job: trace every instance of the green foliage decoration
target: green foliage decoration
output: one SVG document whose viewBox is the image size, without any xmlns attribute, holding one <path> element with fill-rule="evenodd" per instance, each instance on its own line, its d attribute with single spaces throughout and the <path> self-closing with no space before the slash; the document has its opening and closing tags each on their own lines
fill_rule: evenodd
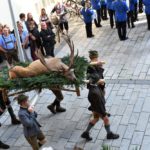
<svg viewBox="0 0 150 150">
<path fill-rule="evenodd" d="M 62 87 L 65 86 L 69 87 L 73 87 L 74 85 L 78 87 L 80 86 L 84 86 L 84 82 L 82 81 L 85 79 L 86 69 L 87 71 L 88 62 L 86 58 L 85 57 L 81 57 L 76 55 L 75 58 L 74 62 L 74 66 L 73 66 L 75 74 L 77 78 L 77 80 L 73 82 L 69 80 L 59 73 L 55 72 L 52 72 L 45 74 L 33 77 L 23 78 L 19 78 L 11 80 L 8 79 L 8 68 L 6 67 L 4 67 L 2 71 L 0 73 L 0 88 L 5 88 L 9 90 L 23 90 L 38 89 L 54 87 L 57 87 L 58 85 Z M 65 64 L 69 64 L 69 56 L 66 56 L 62 58 L 62 60 Z M 20 63 L 16 65 L 19 65 L 24 66 L 24 67 L 28 65 L 28 63 Z"/>
</svg>

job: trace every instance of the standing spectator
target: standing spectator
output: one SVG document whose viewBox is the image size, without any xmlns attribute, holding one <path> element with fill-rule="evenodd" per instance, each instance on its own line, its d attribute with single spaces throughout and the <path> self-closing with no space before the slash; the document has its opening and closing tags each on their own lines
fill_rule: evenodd
<svg viewBox="0 0 150 150">
<path fill-rule="evenodd" d="M 91 68 L 91 64 L 89 64 L 89 66 L 87 70 L 87 79 L 88 86 L 87 86 L 89 90 L 88 97 L 88 99 L 91 105 L 93 116 L 93 117 L 89 122 L 88 126 L 84 132 L 82 133 L 81 137 L 84 138 L 89 141 L 92 140 L 92 136 L 91 138 L 89 134 L 90 131 L 99 120 L 100 118 L 103 120 L 106 132 L 107 132 L 107 139 L 118 139 L 119 137 L 119 135 L 112 132 L 110 128 L 110 122 L 106 112 L 105 103 L 105 99 L 104 94 L 101 88 L 98 87 L 100 86 L 104 86 L 105 82 L 102 78 L 101 74 L 99 74 L 99 66 L 97 65 L 93 67 L 96 69 Z M 91 63 L 96 62 L 97 64 L 98 60 L 98 52 L 96 51 L 90 51 L 89 54 L 89 58 L 90 56 Z"/>
<path fill-rule="evenodd" d="M 0 22 L 0 35 L 2 35 L 3 26 Z"/>
<path fill-rule="evenodd" d="M 31 55 L 31 50 L 29 46 L 29 36 L 28 31 L 24 30 L 21 22 L 17 22 L 18 32 L 19 30 L 20 39 L 24 54 L 25 54 L 26 60 L 31 62 L 32 60 L 33 62 Z"/>
<path fill-rule="evenodd" d="M 40 20 L 40 24 L 42 22 L 46 22 L 47 26 L 47 27 L 52 29 L 53 28 L 48 16 L 46 13 L 46 11 L 43 7 L 41 10 Z"/>
<path fill-rule="evenodd" d="M 148 30 L 150 30 L 150 0 L 143 0 L 143 4 L 145 5 L 145 11 L 147 19 Z"/>
<path fill-rule="evenodd" d="M 134 21 L 138 21 L 138 0 L 134 0 Z"/>
<path fill-rule="evenodd" d="M 3 26 L 0 22 L 0 35 L 2 35 Z M 0 51 L 0 63 L 4 62 L 3 61 L 3 56 Z"/>
<path fill-rule="evenodd" d="M 112 7 L 112 4 L 114 0 L 107 0 L 107 7 L 110 20 L 110 25 L 112 29 L 114 26 L 114 14 L 115 16 L 114 11 Z"/>
<path fill-rule="evenodd" d="M 13 125 L 17 125 L 21 123 L 20 122 L 17 118 L 11 105 L 11 103 L 8 97 L 6 99 L 5 95 L 5 91 L 6 93 L 5 89 L 0 89 L 0 109 L 1 107 L 0 116 L 6 108 L 7 108 L 9 114 L 11 118 L 11 122 Z"/>
<path fill-rule="evenodd" d="M 34 22 L 35 27 L 38 28 L 38 25 L 37 24 L 33 18 L 32 14 L 30 13 L 27 14 L 27 18 L 26 25 L 29 32 L 29 26 L 31 23 L 32 21 L 32 25 Z"/>
<path fill-rule="evenodd" d="M 41 25 L 41 32 L 40 33 L 42 40 L 44 48 L 45 48 L 46 56 L 50 56 L 54 57 L 54 47 L 56 43 L 55 39 L 55 35 L 52 30 L 53 29 L 48 28 L 45 22 L 42 22 Z"/>
<path fill-rule="evenodd" d="M 96 10 L 97 16 L 98 17 L 94 19 L 95 26 L 98 27 L 102 27 L 101 22 L 101 5 L 100 0 L 91 0 L 91 4 L 93 9 Z"/>
<path fill-rule="evenodd" d="M 26 17 L 24 13 L 22 13 L 19 15 L 20 21 L 22 23 L 23 29 L 24 31 L 28 31 L 26 23 L 25 19 L 26 21 Z"/>
<path fill-rule="evenodd" d="M 3 32 L 1 36 L 0 34 L 0 50 L 8 61 L 9 64 L 12 64 L 13 60 L 14 61 L 18 62 L 19 61 L 18 57 L 16 40 L 14 36 L 14 34 L 10 34 L 10 30 L 9 27 L 5 26 L 3 28 Z"/>
<path fill-rule="evenodd" d="M 39 150 L 39 147 L 43 145 L 46 142 L 45 137 L 43 133 L 40 129 L 41 125 L 39 123 L 36 119 L 37 118 L 37 114 L 34 110 L 32 106 L 31 107 L 28 100 L 28 96 L 21 94 L 23 95 L 19 95 L 17 99 L 19 106 L 20 104 L 20 109 L 18 113 L 20 119 L 24 129 L 24 135 L 29 144 L 31 145 L 33 150 Z"/>
<path fill-rule="evenodd" d="M 133 15 L 134 11 L 134 7 L 135 8 L 134 4 L 134 0 L 129 0 L 129 10 L 127 14 L 128 18 L 127 17 L 128 28 L 130 28 L 132 26 L 133 29 L 135 27 L 134 22 L 134 13 Z M 131 24 L 131 25 L 130 26 L 130 24 Z"/>
<path fill-rule="evenodd" d="M 90 6 L 89 2 L 85 2 L 85 7 L 82 8 L 80 13 L 82 14 L 84 19 L 86 32 L 87 38 L 95 37 L 94 36 L 92 32 L 92 23 L 94 11 L 90 8 Z"/>
<path fill-rule="evenodd" d="M 139 13 L 143 13 L 143 0 L 139 0 Z"/>
<path fill-rule="evenodd" d="M 103 20 L 107 20 L 108 19 L 107 14 L 107 1 L 105 0 L 101 0 L 101 17 Z"/>
<path fill-rule="evenodd" d="M 54 6 L 54 7 L 51 12 L 52 13 L 56 12 L 57 16 L 59 16 L 59 26 L 61 30 L 62 34 L 64 34 L 64 31 L 63 33 L 65 27 L 66 33 L 67 35 L 68 33 L 69 27 L 66 15 L 67 13 L 66 7 L 62 4 L 59 2 Z"/>
<path fill-rule="evenodd" d="M 41 50 L 44 56 L 44 54 L 43 49 L 40 36 L 40 32 L 39 32 L 37 27 L 35 25 L 34 21 L 31 21 L 29 25 L 29 39 L 31 51 L 32 59 L 34 60 L 38 59 L 35 53 L 36 49 L 41 49 Z"/>
<path fill-rule="evenodd" d="M 126 30 L 127 14 L 128 8 L 126 2 L 122 0 L 115 0 L 117 1 L 113 2 L 113 9 L 115 12 L 115 18 L 117 26 L 118 33 L 119 37 L 120 40 L 124 40 L 128 39 L 126 36 Z"/>
</svg>

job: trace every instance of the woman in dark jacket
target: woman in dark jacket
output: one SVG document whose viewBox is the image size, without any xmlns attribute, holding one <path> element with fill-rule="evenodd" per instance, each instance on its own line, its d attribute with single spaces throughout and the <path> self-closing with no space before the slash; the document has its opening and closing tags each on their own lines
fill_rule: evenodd
<svg viewBox="0 0 150 150">
<path fill-rule="evenodd" d="M 38 26 L 34 19 L 33 18 L 32 14 L 30 13 L 28 13 L 27 16 L 27 21 L 25 22 L 28 30 L 29 32 L 29 27 L 32 21 L 33 24 L 34 22 L 35 27 L 38 28 Z"/>
<path fill-rule="evenodd" d="M 29 38 L 31 51 L 32 59 L 34 60 L 38 59 L 36 55 L 35 54 L 36 49 L 41 49 L 41 50 L 44 56 L 44 53 L 41 40 L 40 35 L 40 33 L 34 23 L 35 22 L 30 22 L 29 29 Z"/>
</svg>

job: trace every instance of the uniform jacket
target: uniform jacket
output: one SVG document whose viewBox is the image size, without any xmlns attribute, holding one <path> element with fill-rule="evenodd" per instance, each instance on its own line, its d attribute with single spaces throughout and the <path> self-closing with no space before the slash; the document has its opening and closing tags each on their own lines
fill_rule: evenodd
<svg viewBox="0 0 150 150">
<path fill-rule="evenodd" d="M 135 9 L 135 0 L 129 0 L 129 9 L 130 11 L 134 11 Z"/>
<path fill-rule="evenodd" d="M 84 18 L 84 22 L 87 23 L 88 23 L 92 22 L 93 18 L 94 11 L 90 8 L 83 8 L 85 7 L 82 8 L 80 13 L 82 14 Z"/>
<path fill-rule="evenodd" d="M 111 10 L 113 10 L 112 5 L 112 4 L 114 0 L 107 0 L 107 8 Z"/>
<path fill-rule="evenodd" d="M 107 1 L 105 0 L 100 0 L 101 4 L 102 7 L 102 5 L 105 6 L 107 5 Z"/>
<path fill-rule="evenodd" d="M 31 113 L 26 109 L 28 108 L 24 108 L 20 107 L 20 109 L 18 113 L 19 118 L 22 124 L 24 129 L 24 133 L 25 137 L 28 137 L 35 136 L 40 132 L 40 128 L 41 126 L 36 119 L 37 115 L 37 113 L 35 112 Z"/>
<path fill-rule="evenodd" d="M 143 4 L 145 5 L 145 13 L 149 15 L 150 15 L 150 0 L 143 0 Z"/>
<path fill-rule="evenodd" d="M 100 0 L 91 0 L 92 8 L 96 10 L 100 9 L 101 7 L 101 5 Z"/>
<path fill-rule="evenodd" d="M 134 0 L 134 4 L 137 4 L 138 2 L 138 0 Z"/>
<path fill-rule="evenodd" d="M 117 1 L 113 2 L 113 7 L 112 5 L 114 12 L 115 10 L 115 20 L 118 22 L 122 22 L 127 20 L 127 15 L 128 7 L 125 1 L 121 0 L 115 0 Z"/>
</svg>

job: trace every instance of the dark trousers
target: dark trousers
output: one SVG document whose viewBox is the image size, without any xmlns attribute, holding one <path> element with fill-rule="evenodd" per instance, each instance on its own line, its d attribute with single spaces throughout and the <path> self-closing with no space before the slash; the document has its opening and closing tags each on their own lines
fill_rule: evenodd
<svg viewBox="0 0 150 150">
<path fill-rule="evenodd" d="M 88 23 L 85 24 L 85 25 L 87 37 L 91 37 L 92 35 L 92 22 Z"/>
<path fill-rule="evenodd" d="M 54 46 L 45 46 L 44 49 L 45 47 L 46 56 L 50 56 L 54 57 Z"/>
<path fill-rule="evenodd" d="M 108 19 L 107 18 L 107 9 L 106 5 L 102 5 L 101 8 L 101 18 L 104 20 Z"/>
<path fill-rule="evenodd" d="M 116 22 L 117 24 L 118 35 L 120 40 L 125 40 L 126 38 L 126 21 L 122 21 L 124 22 Z"/>
<path fill-rule="evenodd" d="M 135 7 L 134 12 L 134 21 L 137 21 L 138 17 L 138 4 L 137 3 L 133 6 Z"/>
<path fill-rule="evenodd" d="M 150 14 L 146 14 L 147 22 L 148 26 L 148 30 L 150 30 Z"/>
<path fill-rule="evenodd" d="M 139 12 L 142 13 L 143 11 L 143 0 L 139 0 Z"/>
<path fill-rule="evenodd" d="M 64 29 L 68 31 L 69 28 L 67 20 L 66 22 L 60 22 L 59 26 L 62 32 L 63 32 L 64 28 L 66 28 Z"/>
<path fill-rule="evenodd" d="M 97 19 L 94 19 L 94 22 L 96 27 L 100 27 L 101 23 L 101 9 L 97 9 L 99 10 L 96 10 L 97 15 Z"/>
<path fill-rule="evenodd" d="M 110 25 L 112 29 L 114 25 L 114 11 L 110 9 L 108 9 L 108 11 L 110 19 Z"/>
<path fill-rule="evenodd" d="M 128 18 L 127 16 L 128 29 L 129 28 L 132 26 L 133 28 L 134 26 L 134 20 L 133 11 L 129 11 L 127 14 Z M 129 25 L 131 24 L 131 26 Z"/>
<path fill-rule="evenodd" d="M 0 63 L 4 62 L 3 61 L 3 57 L 0 53 Z"/>
<path fill-rule="evenodd" d="M 64 98 L 62 93 L 61 89 L 58 88 L 58 90 L 52 89 L 50 89 L 53 93 L 58 101 L 61 102 L 63 99 Z"/>
<path fill-rule="evenodd" d="M 5 50 L 8 52 L 5 54 L 3 54 L 5 58 L 8 62 L 10 64 L 11 64 L 14 62 L 12 61 L 19 62 L 18 53 L 16 49 L 12 49 L 10 50 Z"/>
</svg>

